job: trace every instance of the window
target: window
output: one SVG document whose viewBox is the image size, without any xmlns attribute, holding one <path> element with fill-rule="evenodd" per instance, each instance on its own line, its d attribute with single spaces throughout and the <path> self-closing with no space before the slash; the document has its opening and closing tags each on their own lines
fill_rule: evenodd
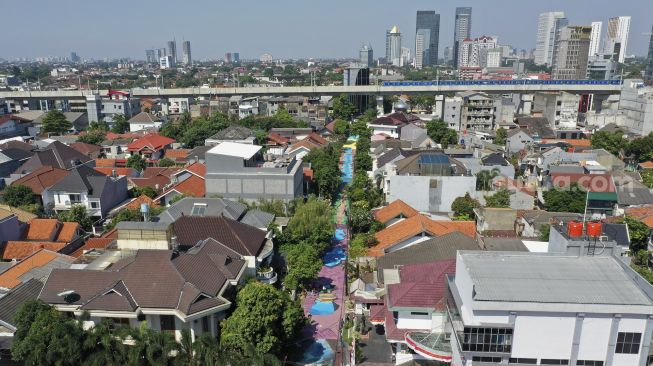
<svg viewBox="0 0 653 366">
<path fill-rule="evenodd" d="M 622 354 L 635 354 L 639 353 L 639 349 L 641 341 L 641 333 L 623 332 L 618 333 L 616 348 L 615 353 Z"/>
<path fill-rule="evenodd" d="M 206 206 L 208 205 L 204 204 L 196 204 L 198 203 L 194 204 L 191 211 L 191 215 L 194 216 L 202 216 L 205 214 Z"/>
<path fill-rule="evenodd" d="M 90 203 L 90 207 L 93 209 L 98 209 L 99 207 L 99 202 L 95 201 L 91 201 Z"/>
<path fill-rule="evenodd" d="M 107 318 L 107 319 L 110 323 L 110 329 L 115 329 L 121 326 L 130 326 L 130 323 L 129 318 Z"/>
<path fill-rule="evenodd" d="M 562 359 L 541 359 L 541 360 L 540 364 L 545 365 L 568 365 L 569 361 L 570 360 Z"/>
<path fill-rule="evenodd" d="M 210 316 L 207 316 L 202 318 L 202 329 L 203 333 L 206 333 L 210 331 Z"/>
<path fill-rule="evenodd" d="M 466 327 L 464 330 L 463 344 L 462 345 L 463 351 L 480 352 L 498 352 L 507 353 L 511 352 L 512 336 L 514 330 L 507 328 L 486 328 Z"/>
<path fill-rule="evenodd" d="M 537 364 L 537 359 L 535 358 L 509 358 L 509 363 L 512 364 Z"/>
<path fill-rule="evenodd" d="M 174 333 L 175 329 L 175 317 L 171 315 L 160 315 L 160 328 L 162 332 L 170 333 Z"/>
<path fill-rule="evenodd" d="M 472 359 L 473 362 L 481 362 L 500 363 L 502 360 L 502 358 L 500 357 L 477 356 L 473 356 Z"/>
<path fill-rule="evenodd" d="M 604 365 L 604 361 L 586 360 L 577 360 L 577 361 L 576 365 L 581 366 L 602 366 Z"/>
<path fill-rule="evenodd" d="M 81 195 L 79 194 L 70 194 L 68 195 L 69 197 L 70 203 L 73 204 L 81 203 Z"/>
<path fill-rule="evenodd" d="M 414 315 L 423 316 L 427 316 L 430 314 L 427 312 L 412 312 L 409 314 Z"/>
</svg>

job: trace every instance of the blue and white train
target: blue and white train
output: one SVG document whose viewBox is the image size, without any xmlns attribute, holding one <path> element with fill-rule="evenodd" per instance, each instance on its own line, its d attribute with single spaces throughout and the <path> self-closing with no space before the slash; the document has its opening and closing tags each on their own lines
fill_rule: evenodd
<svg viewBox="0 0 653 366">
<path fill-rule="evenodd" d="M 538 80 L 524 79 L 522 80 L 450 80 L 428 81 L 389 81 L 383 82 L 382 86 L 387 87 L 427 86 L 482 86 L 519 85 L 622 85 L 622 80 Z"/>
</svg>

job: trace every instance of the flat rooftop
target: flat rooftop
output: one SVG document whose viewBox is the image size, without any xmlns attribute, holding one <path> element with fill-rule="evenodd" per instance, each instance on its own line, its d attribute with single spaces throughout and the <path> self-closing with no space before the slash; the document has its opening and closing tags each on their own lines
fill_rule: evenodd
<svg viewBox="0 0 653 366">
<path fill-rule="evenodd" d="M 207 151 L 213 154 L 230 156 L 235 157 L 239 157 L 245 159 L 249 159 L 262 149 L 262 146 L 246 144 L 230 142 L 223 142 Z"/>
<path fill-rule="evenodd" d="M 573 256 L 479 252 L 463 252 L 459 253 L 474 285 L 474 301 L 545 303 L 593 304 L 612 305 L 653 305 L 653 302 L 634 281 L 614 257 L 608 256 L 579 257 Z"/>
</svg>

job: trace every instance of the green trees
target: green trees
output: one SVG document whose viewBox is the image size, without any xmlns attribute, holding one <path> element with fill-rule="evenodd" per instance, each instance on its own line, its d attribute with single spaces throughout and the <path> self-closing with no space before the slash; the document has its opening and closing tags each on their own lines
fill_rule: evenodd
<svg viewBox="0 0 653 366">
<path fill-rule="evenodd" d="M 627 224 L 630 238 L 631 242 L 630 247 L 632 253 L 637 253 L 642 250 L 646 250 L 648 246 L 648 242 L 651 232 L 648 226 L 642 222 L 630 216 L 626 216 L 621 222 Z"/>
<path fill-rule="evenodd" d="M 303 161 L 311 164 L 312 169 L 314 173 L 314 179 L 318 195 L 322 197 L 330 200 L 334 198 L 341 183 L 340 172 L 338 167 L 340 156 L 339 150 L 340 146 L 332 143 L 323 148 L 311 150 L 308 154 L 303 157 Z"/>
<path fill-rule="evenodd" d="M 500 128 L 496 130 L 495 139 L 494 138 L 494 143 L 498 145 L 505 145 L 506 143 L 507 135 L 507 131 L 505 128 L 501 127 Z"/>
<path fill-rule="evenodd" d="M 444 149 L 451 145 L 457 144 L 458 140 L 458 135 L 456 131 L 452 129 L 448 128 L 447 123 L 441 120 L 433 120 L 428 122 L 427 123 L 427 133 L 432 140 L 436 143 L 441 144 Z"/>
<path fill-rule="evenodd" d="M 151 187 L 147 186 L 139 187 L 137 186 L 131 189 L 131 196 L 134 197 L 139 197 L 143 195 L 144 195 L 150 198 L 154 198 L 158 195 L 155 189 Z"/>
<path fill-rule="evenodd" d="M 332 99 L 333 104 L 333 108 L 332 115 L 335 119 L 341 119 L 347 121 L 351 120 L 356 112 L 356 108 L 349 100 L 347 95 L 343 94 Z"/>
<path fill-rule="evenodd" d="M 550 224 L 542 224 L 540 228 L 538 238 L 540 241 L 544 241 L 548 242 L 549 241 L 550 231 L 551 227 Z"/>
<path fill-rule="evenodd" d="M 31 188 L 24 185 L 12 185 L 7 187 L 2 191 L 2 195 L 5 203 L 6 203 L 10 206 L 17 207 L 29 205 L 34 203 L 34 193 Z"/>
<path fill-rule="evenodd" d="M 647 161 L 653 159 L 653 132 L 647 136 L 635 139 L 629 142 L 625 149 L 627 156 L 632 156 L 635 162 L 642 162 Z"/>
<path fill-rule="evenodd" d="M 495 208 L 508 208 L 510 205 L 510 192 L 505 188 L 501 188 L 500 190 L 496 191 L 493 195 L 489 196 L 485 196 L 486 203 L 486 207 Z"/>
<path fill-rule="evenodd" d="M 349 124 L 348 122 L 341 119 L 336 119 L 334 122 L 334 134 L 339 135 L 346 135 L 349 129 Z"/>
<path fill-rule="evenodd" d="M 586 192 L 579 188 L 578 184 L 572 184 L 569 189 L 555 189 L 543 192 L 544 204 L 545 210 L 552 212 L 568 212 L 583 213 L 585 208 L 586 198 Z"/>
<path fill-rule="evenodd" d="M 121 134 L 129 131 L 130 130 L 129 126 L 129 122 L 123 114 L 118 114 L 114 116 L 113 117 L 113 124 L 111 130 L 114 133 Z"/>
<path fill-rule="evenodd" d="M 476 190 L 490 190 L 491 184 L 493 179 L 500 175 L 500 172 L 498 168 L 494 168 L 491 170 L 483 170 L 479 171 L 476 175 Z"/>
<path fill-rule="evenodd" d="M 354 201 L 351 205 L 350 220 L 349 224 L 351 229 L 354 233 L 361 233 L 369 231 L 373 222 L 374 222 L 374 218 L 370 210 L 370 205 L 368 201 L 362 200 Z"/>
<path fill-rule="evenodd" d="M 364 172 L 372 170 L 373 164 L 372 158 L 369 154 L 370 148 L 370 139 L 365 136 L 359 136 L 359 139 L 356 143 L 356 147 L 355 162 L 354 166 L 356 171 L 362 171 Z"/>
<path fill-rule="evenodd" d="M 42 132 L 49 133 L 54 133 L 60 135 L 65 133 L 73 127 L 71 123 L 67 120 L 64 114 L 60 111 L 56 109 L 48 111 L 43 119 Z"/>
<path fill-rule="evenodd" d="M 258 354 L 281 354 L 286 347 L 295 342 L 302 328 L 306 323 L 301 306 L 297 303 L 292 301 L 286 293 L 269 285 L 254 282 L 250 282 L 238 292 L 236 303 L 236 307 L 232 315 L 222 323 L 221 342 L 223 347 L 244 353 L 249 346 L 253 344 Z"/>
<path fill-rule="evenodd" d="M 621 131 L 610 132 L 604 131 L 597 131 L 592 135 L 591 140 L 591 144 L 592 148 L 597 149 L 604 149 L 614 155 L 619 155 L 620 151 L 626 148 L 627 144 L 627 141 L 624 137 L 624 133 Z"/>
<path fill-rule="evenodd" d="M 642 178 L 643 183 L 649 188 L 653 188 L 653 170 L 648 169 L 640 172 L 640 174 Z"/>
<path fill-rule="evenodd" d="M 146 162 L 140 155 L 134 154 L 127 159 L 126 166 L 134 169 L 140 172 L 144 170 L 147 166 Z"/>
<path fill-rule="evenodd" d="M 106 136 L 106 132 L 102 130 L 96 129 L 92 129 L 94 130 L 88 130 L 86 134 L 82 135 L 77 138 L 77 141 L 80 142 L 96 145 L 99 145 L 104 141 Z"/>
<path fill-rule="evenodd" d="M 160 167 L 168 167 L 175 166 L 176 164 L 174 161 L 168 158 L 163 158 L 159 160 L 157 164 Z"/>
<path fill-rule="evenodd" d="M 475 215 L 473 210 L 481 206 L 478 200 L 472 198 L 468 192 L 464 195 L 466 196 L 458 197 L 453 201 L 451 208 L 453 212 L 455 217 L 459 219 L 469 220 L 474 219 Z"/>
<path fill-rule="evenodd" d="M 93 222 L 88 213 L 85 206 L 81 205 L 74 205 L 68 210 L 62 212 L 58 214 L 58 220 L 65 222 L 77 222 L 81 225 L 83 229 L 87 231 L 91 231 Z"/>
</svg>

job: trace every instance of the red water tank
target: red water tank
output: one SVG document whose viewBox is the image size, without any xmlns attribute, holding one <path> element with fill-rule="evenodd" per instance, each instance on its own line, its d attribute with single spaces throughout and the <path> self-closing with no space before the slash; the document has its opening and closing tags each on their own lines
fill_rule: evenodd
<svg viewBox="0 0 653 366">
<path fill-rule="evenodd" d="M 591 222 L 587 224 L 587 236 L 595 238 L 601 236 L 602 232 L 602 224 L 599 222 Z"/>
<path fill-rule="evenodd" d="M 568 224 L 568 236 L 571 237 L 581 237 L 582 235 L 583 229 L 583 225 L 581 222 L 573 221 L 569 221 Z"/>
</svg>

